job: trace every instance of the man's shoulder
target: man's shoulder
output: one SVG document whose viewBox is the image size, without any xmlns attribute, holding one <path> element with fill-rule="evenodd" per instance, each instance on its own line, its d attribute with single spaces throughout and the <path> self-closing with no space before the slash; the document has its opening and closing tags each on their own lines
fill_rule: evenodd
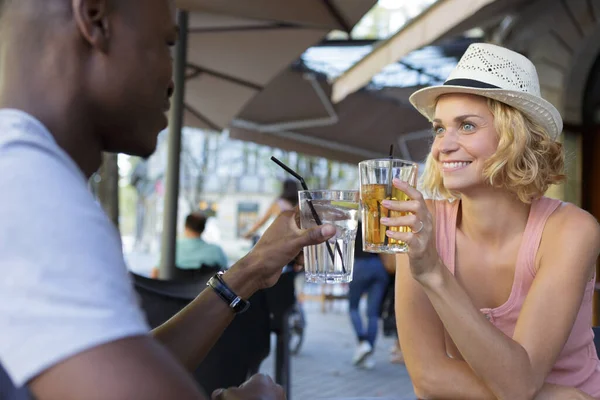
<svg viewBox="0 0 600 400">
<path fill-rule="evenodd" d="M 38 121 L 26 113 L 16 110 L 0 109 L 0 162 L 4 168 L 8 167 L 15 168 L 15 172 L 35 172 L 36 174 L 53 173 L 55 169 L 61 169 L 70 173 L 74 177 L 80 181 L 85 181 L 83 174 L 74 162 L 58 144 L 48 130 Z"/>
<path fill-rule="evenodd" d="M 91 207 L 95 205 L 93 198 L 89 190 L 86 177 L 75 163 L 57 143 L 47 130 L 36 120 L 24 113 L 0 110 L 0 170 L 12 172 L 8 174 L 0 174 L 0 190 L 3 194 L 5 202 L 13 202 L 17 207 L 32 206 L 41 201 L 47 204 L 55 202 L 68 204 L 76 202 L 80 205 L 87 204 Z"/>
</svg>

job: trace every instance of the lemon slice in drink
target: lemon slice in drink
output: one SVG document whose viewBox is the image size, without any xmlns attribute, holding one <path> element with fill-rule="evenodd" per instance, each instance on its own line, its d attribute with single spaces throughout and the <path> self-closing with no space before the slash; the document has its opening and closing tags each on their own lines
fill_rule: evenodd
<svg viewBox="0 0 600 400">
<path fill-rule="evenodd" d="M 346 208 L 353 209 L 358 209 L 359 206 L 357 202 L 336 201 L 335 201 L 331 201 L 331 205 L 333 206 Z"/>
</svg>

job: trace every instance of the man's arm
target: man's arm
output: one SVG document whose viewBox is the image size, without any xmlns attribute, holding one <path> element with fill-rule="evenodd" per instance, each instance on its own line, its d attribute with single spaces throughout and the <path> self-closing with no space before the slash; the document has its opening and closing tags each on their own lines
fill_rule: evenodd
<svg viewBox="0 0 600 400">
<path fill-rule="evenodd" d="M 202 394 L 199 388 L 190 375 L 161 345 L 148 336 L 138 336 L 111 342 L 80 353 L 48 369 L 29 383 L 29 388 L 37 400 L 104 400 L 108 399 L 149 400 L 177 399 L 182 400 L 207 400 L 206 396 Z"/>
<path fill-rule="evenodd" d="M 194 371 L 207 354 L 226 328 L 232 321 L 235 315 L 226 303 L 210 288 L 206 288 L 186 307 L 166 322 L 152 331 L 153 336 L 171 351 L 174 356 L 190 371 Z M 251 279 L 244 271 L 249 267 L 243 259 L 225 273 L 223 278 L 230 288 L 242 298 L 247 299 L 256 291 Z"/>
<path fill-rule="evenodd" d="M 28 166 L 0 179 L 0 192 L 4 193 L 5 202 L 0 212 L 3 228 L 0 232 L 0 266 L 4 275 L 0 282 L 0 324 L 3 328 L 0 352 L 3 365 L 16 386 L 28 385 L 37 400 L 154 399 L 206 399 L 189 374 L 177 359 L 190 366 L 200 361 L 233 316 L 224 303 L 209 290 L 189 307 L 156 332 L 169 348 L 165 348 L 151 336 L 139 310 L 123 258 L 118 234 L 94 201 L 81 177 L 72 173 L 49 152 L 36 152 L 34 157 L 25 158 L 27 154 L 3 152 L 0 164 L 21 162 Z M 296 226 L 291 212 L 283 215 L 244 260 L 227 272 L 225 279 L 239 295 L 247 297 L 257 290 L 274 284 L 280 275 L 281 267 L 296 256 L 303 246 L 320 243 L 336 232 L 331 226 L 305 231 Z"/>
<path fill-rule="evenodd" d="M 163 347 L 150 336 L 136 336 L 106 343 L 79 353 L 49 368 L 30 381 L 30 388 L 38 400 L 113 399 L 176 399 L 181 400 L 206 398 L 181 364 L 193 370 L 203 358 L 233 318 L 232 310 L 210 289 L 206 289 L 187 307 L 153 332 L 155 337 L 168 348 Z M 293 212 L 285 212 L 275 221 L 251 253 L 234 265 L 224 276 L 225 281 L 238 295 L 247 298 L 260 289 L 272 286 L 278 280 L 283 265 L 290 261 L 305 246 L 323 242 L 335 233 L 335 228 L 329 226 L 317 227 L 310 230 L 300 230 L 296 225 Z M 278 386 L 262 385 L 260 389 L 278 399 Z M 257 390 L 253 385 L 242 385 L 236 392 L 243 393 Z"/>
<path fill-rule="evenodd" d="M 224 280 L 233 291 L 244 299 L 248 299 L 258 290 L 272 286 L 277 282 L 283 267 L 297 256 L 304 246 L 323 242 L 335 233 L 335 228 L 329 226 L 317 227 L 310 230 L 302 230 L 298 228 L 294 212 L 288 211 L 281 214 L 270 226 L 250 253 L 232 266 L 224 275 Z M 225 302 L 216 295 L 212 289 L 207 288 L 191 303 L 167 322 L 153 330 L 154 337 L 165 345 L 180 362 L 191 371 L 196 368 L 234 318 L 234 314 Z"/>
</svg>

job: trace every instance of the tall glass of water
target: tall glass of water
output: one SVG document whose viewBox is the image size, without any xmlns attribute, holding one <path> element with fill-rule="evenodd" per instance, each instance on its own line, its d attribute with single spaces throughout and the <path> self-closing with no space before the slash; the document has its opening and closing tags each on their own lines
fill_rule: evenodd
<svg viewBox="0 0 600 400">
<path fill-rule="evenodd" d="M 352 280 L 355 241 L 358 221 L 359 201 L 359 191 L 353 190 L 310 190 L 299 192 L 299 202 L 301 217 L 301 227 L 305 229 L 317 226 L 317 219 L 324 224 L 333 224 L 336 228 L 336 235 L 326 242 L 318 245 L 309 246 L 304 248 L 305 273 L 306 282 L 329 283 L 346 283 Z"/>
</svg>

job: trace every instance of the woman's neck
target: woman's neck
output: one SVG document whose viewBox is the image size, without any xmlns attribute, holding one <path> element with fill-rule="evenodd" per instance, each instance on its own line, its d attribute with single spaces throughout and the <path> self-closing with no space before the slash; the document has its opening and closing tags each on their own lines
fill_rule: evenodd
<svg viewBox="0 0 600 400">
<path fill-rule="evenodd" d="M 493 246 L 500 246 L 509 239 L 523 232 L 527 223 L 531 205 L 520 201 L 516 195 L 504 190 L 488 188 L 476 192 L 461 195 L 461 207 L 457 226 L 468 238 Z"/>
</svg>

